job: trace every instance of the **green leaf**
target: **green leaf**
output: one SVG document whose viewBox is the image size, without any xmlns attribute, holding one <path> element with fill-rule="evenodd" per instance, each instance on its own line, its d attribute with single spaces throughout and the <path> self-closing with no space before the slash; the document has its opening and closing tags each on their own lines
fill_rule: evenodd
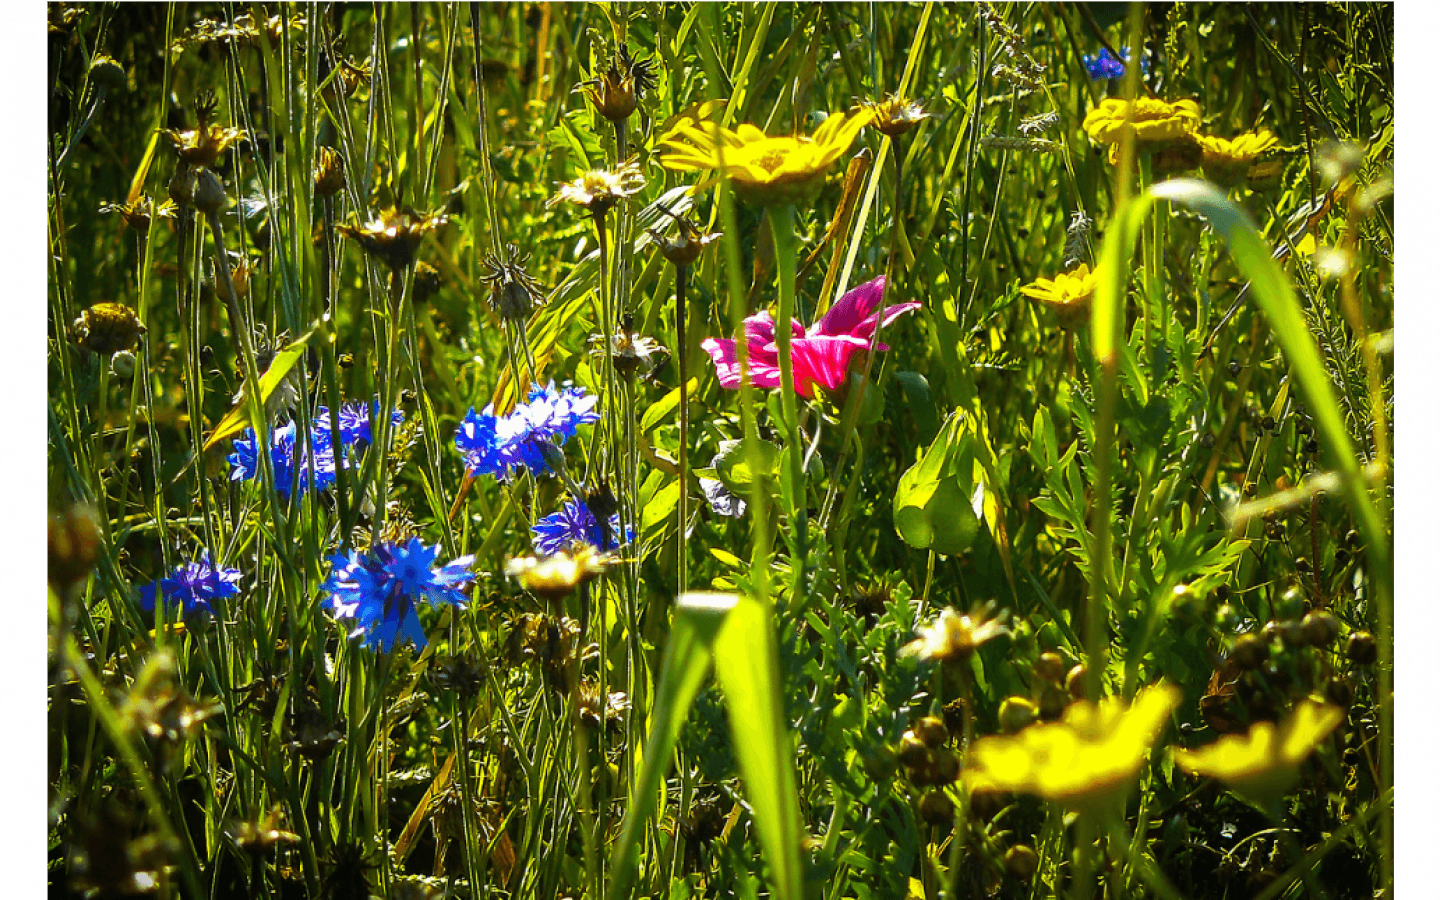
<svg viewBox="0 0 1440 900">
<path fill-rule="evenodd" d="M 304 354 L 308 340 L 314 332 L 311 331 L 277 353 L 264 374 L 260 377 L 260 401 L 262 406 L 299 361 Z M 250 413 L 251 407 L 248 397 L 242 396 L 235 407 L 217 425 L 201 450 L 207 451 L 220 442 L 254 425 Z"/>
<path fill-rule="evenodd" d="M 795 742 L 784 717 L 777 635 L 769 605 L 753 597 L 741 596 L 727 619 L 716 644 L 716 674 L 724 694 L 746 797 L 753 811 L 756 830 L 773 878 L 772 888 L 774 897 L 800 899 L 803 879 L 800 852 L 802 836 L 797 784 Z"/>
<path fill-rule="evenodd" d="M 757 441 L 755 451 L 759 459 L 757 474 L 742 441 L 722 441 L 714 461 L 714 466 L 717 477 L 730 491 L 738 496 L 748 496 L 750 487 L 757 476 L 772 480 L 776 478 L 780 450 L 771 442 Z"/>
<path fill-rule="evenodd" d="M 613 852 L 611 885 L 606 897 L 613 898 L 625 897 L 634 878 L 641 832 L 645 824 L 654 814 L 680 730 L 711 663 L 717 634 L 740 598 L 730 594 L 686 593 L 677 602 L 669 642 L 660 671 L 653 715 L 645 744 L 641 773 L 632 790 L 627 814 Z"/>
<path fill-rule="evenodd" d="M 964 415 L 952 413 L 939 434 L 926 451 L 919 462 L 902 475 L 893 502 L 893 512 L 897 533 L 912 547 L 952 555 L 962 552 L 970 546 L 978 532 L 979 518 L 972 505 L 974 489 L 975 438 L 966 427 Z"/>
<path fill-rule="evenodd" d="M 641 433 L 648 433 L 665 418 L 674 412 L 679 405 L 680 397 L 680 391 L 678 387 L 668 392 L 665 396 L 648 408 L 644 413 L 641 420 L 640 429 Z M 699 378 L 690 378 L 687 384 L 687 396 L 693 398 L 696 394 L 699 382 Z"/>
</svg>

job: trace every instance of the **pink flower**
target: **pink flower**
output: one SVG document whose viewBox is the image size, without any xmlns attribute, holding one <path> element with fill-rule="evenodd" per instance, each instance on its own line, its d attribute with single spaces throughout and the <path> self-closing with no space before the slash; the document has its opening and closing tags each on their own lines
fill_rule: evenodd
<svg viewBox="0 0 1440 900">
<path fill-rule="evenodd" d="M 887 279 L 882 276 L 857 287 L 845 295 L 818 322 L 807 330 L 792 320 L 791 351 L 795 389 L 803 396 L 812 399 L 816 383 L 829 391 L 839 387 L 845 379 L 855 354 L 869 349 L 872 337 L 882 318 L 876 311 L 882 301 Z M 775 321 L 767 310 L 744 320 L 751 382 L 759 388 L 780 387 L 779 357 L 775 339 Z M 721 385 L 728 389 L 738 389 L 742 377 L 735 340 L 708 338 L 700 346 L 712 356 Z M 883 310 L 883 323 L 887 326 L 895 319 L 922 306 L 918 301 L 888 307 Z M 889 350 L 885 344 L 876 344 L 876 350 Z"/>
</svg>

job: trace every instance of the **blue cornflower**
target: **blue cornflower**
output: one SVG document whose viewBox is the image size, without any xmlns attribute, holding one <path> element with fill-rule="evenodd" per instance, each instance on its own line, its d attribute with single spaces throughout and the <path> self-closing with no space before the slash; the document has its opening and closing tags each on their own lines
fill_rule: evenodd
<svg viewBox="0 0 1440 900">
<path fill-rule="evenodd" d="M 140 607 L 147 612 L 153 612 L 158 595 L 167 604 L 179 604 L 182 617 L 198 612 L 208 615 L 215 614 L 210 601 L 238 594 L 241 574 L 237 569 L 215 567 L 211 562 L 209 554 L 206 550 L 199 561 L 183 564 L 167 576 L 140 588 Z"/>
<path fill-rule="evenodd" d="M 328 407 L 317 408 L 310 433 L 311 455 L 305 460 L 303 440 L 295 422 L 286 422 L 271 429 L 270 458 L 280 496 L 289 499 L 296 468 L 300 469 L 297 486 L 302 495 L 313 487 L 323 490 L 335 483 L 337 458 Z M 379 402 L 371 400 L 368 404 L 362 401 L 343 404 L 339 412 L 341 453 L 337 464 L 351 467 L 354 453 L 363 450 L 373 442 L 372 418 L 379 413 Z M 261 474 L 258 441 L 253 429 L 247 429 L 242 436 L 233 441 L 234 451 L 226 458 L 231 467 L 230 481 L 256 480 Z M 397 410 L 392 413 L 392 422 L 397 426 L 403 422 L 404 414 Z"/>
<path fill-rule="evenodd" d="M 334 483 L 336 475 L 334 451 L 329 430 L 317 428 L 311 432 L 311 453 L 308 458 L 303 458 L 305 449 L 297 436 L 294 422 L 272 427 L 269 454 L 278 492 L 282 498 L 289 499 L 297 466 L 299 470 L 298 491 L 302 496 L 313 486 L 321 490 Z M 234 451 L 226 458 L 231 466 L 230 481 L 256 480 L 260 475 L 258 440 L 253 429 L 247 429 L 243 435 L 233 441 Z"/>
<path fill-rule="evenodd" d="M 372 420 L 381 413 L 378 399 L 367 403 L 363 401 L 353 401 L 342 404 L 338 414 L 340 429 L 341 445 L 362 449 L 373 443 Z M 315 418 L 317 428 L 329 429 L 330 423 L 328 408 L 321 406 Z M 404 414 L 399 410 L 394 410 L 391 417 L 392 427 L 397 427 L 404 422 Z"/>
<path fill-rule="evenodd" d="M 1125 70 L 1125 64 L 1130 61 L 1130 52 L 1128 47 L 1123 47 L 1120 52 L 1120 59 L 1116 58 L 1110 51 L 1102 48 L 1097 54 L 1082 56 L 1083 62 L 1092 81 L 1106 79 L 1123 77 Z M 1142 60 L 1142 71 L 1148 72 L 1149 68 L 1148 61 Z"/>
<path fill-rule="evenodd" d="M 552 555 L 568 548 L 575 542 L 586 543 L 601 551 L 613 550 L 633 539 L 633 531 L 627 529 L 623 543 L 619 538 L 621 527 L 618 514 L 610 516 L 609 529 L 602 529 L 599 522 L 583 500 L 572 498 L 557 512 L 541 519 L 532 528 L 532 542 L 536 553 L 544 555 Z"/>
<path fill-rule="evenodd" d="M 320 589 L 329 595 L 322 604 L 335 618 L 352 620 L 355 626 L 349 637 L 363 636 L 370 647 L 389 652 L 399 640 L 407 640 L 422 650 L 428 642 L 415 609 L 415 602 L 422 599 L 432 605 L 449 604 L 464 608 L 467 599 L 460 588 L 475 577 L 469 569 L 475 557 L 465 556 L 439 567 L 435 566 L 440 545 L 426 548 L 419 538 L 412 538 L 406 543 L 386 542 L 374 545 L 365 551 L 351 551 L 348 556 L 338 554 L 331 557 L 332 573 Z"/>
<path fill-rule="evenodd" d="M 558 447 L 575 434 L 579 425 L 599 421 L 595 408 L 598 399 L 579 388 L 567 384 L 557 390 L 553 382 L 546 387 L 532 386 L 527 402 L 519 403 L 509 415 L 495 416 L 492 404 L 477 414 L 472 407 L 456 431 L 455 446 L 464 455 L 467 470 L 472 475 L 490 474 L 503 481 L 523 469 L 535 476 L 553 470 L 552 460 Z"/>
</svg>

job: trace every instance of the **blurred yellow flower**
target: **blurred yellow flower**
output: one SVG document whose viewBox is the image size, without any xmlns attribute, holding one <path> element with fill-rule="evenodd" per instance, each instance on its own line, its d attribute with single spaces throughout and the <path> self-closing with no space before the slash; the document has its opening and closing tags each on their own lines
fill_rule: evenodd
<svg viewBox="0 0 1440 900">
<path fill-rule="evenodd" d="M 1251 165 L 1263 154 L 1280 145 L 1278 140 L 1269 130 L 1263 129 L 1258 132 L 1242 134 L 1231 140 L 1207 135 L 1196 135 L 1195 139 L 1202 150 L 1202 166 L 1207 179 L 1227 187 L 1233 186 L 1245 177 Z"/>
<path fill-rule="evenodd" d="M 1097 704 L 1081 701 L 1068 706 L 1059 722 L 1027 726 L 1014 735 L 984 737 L 970 747 L 963 776 L 969 791 L 1010 791 L 1034 794 L 1076 811 L 1092 810 L 1125 795 L 1135 781 L 1148 752 L 1182 694 L 1176 687 L 1161 683 L 1141 691 L 1128 709 L 1119 698 L 1108 698 Z"/>
<path fill-rule="evenodd" d="M 1202 748 L 1191 750 L 1172 747 L 1175 763 L 1188 773 L 1217 778 L 1242 797 L 1260 803 L 1278 799 L 1294 787 L 1299 777 L 1299 766 L 1315 748 L 1345 717 L 1340 707 L 1307 699 L 1298 704 L 1280 725 L 1263 721 L 1255 723 L 1245 735 L 1228 735 Z"/>
<path fill-rule="evenodd" d="M 894 139 L 917 127 L 923 120 L 932 117 L 917 102 L 895 94 L 890 94 L 880 101 L 862 101 L 862 107 L 873 114 L 873 126 L 882 133 Z"/>
<path fill-rule="evenodd" d="M 1267 129 L 1263 129 L 1258 132 L 1243 134 L 1232 139 L 1226 139 L 1208 135 L 1199 135 L 1195 136 L 1203 151 L 1205 164 L 1224 163 L 1247 165 L 1263 153 L 1279 145 L 1278 139 Z"/>
<path fill-rule="evenodd" d="M 1091 299 L 1098 285 L 1100 274 L 1100 268 L 1092 270 L 1085 262 L 1073 271 L 1059 274 L 1054 280 L 1040 277 L 1033 282 L 1020 288 L 1023 294 L 1042 303 L 1056 312 L 1062 327 L 1073 330 L 1082 326 L 1089 311 Z"/>
<path fill-rule="evenodd" d="M 703 120 L 699 115 L 682 116 L 659 140 L 661 165 L 676 171 L 719 170 L 731 180 L 738 195 L 745 201 L 764 206 L 803 202 L 817 191 L 828 168 L 850 148 L 861 129 L 871 122 L 874 113 L 866 108 L 853 114 L 831 114 L 812 136 L 768 136 L 753 125 L 743 124 L 733 131 Z"/>
</svg>

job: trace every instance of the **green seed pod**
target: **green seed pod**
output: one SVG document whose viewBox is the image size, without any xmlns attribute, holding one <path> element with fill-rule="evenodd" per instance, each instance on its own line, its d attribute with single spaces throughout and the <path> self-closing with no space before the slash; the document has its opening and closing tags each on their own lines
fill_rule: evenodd
<svg viewBox="0 0 1440 900">
<path fill-rule="evenodd" d="M 1317 647 L 1326 647 L 1335 641 L 1339 633 L 1339 624 L 1334 615 L 1325 610 L 1316 610 L 1307 614 L 1301 624 L 1302 631 L 1307 642 L 1311 645 Z"/>
<path fill-rule="evenodd" d="M 1084 698 L 1085 690 L 1085 681 L 1087 670 L 1084 664 L 1076 664 L 1069 672 L 1066 678 L 1065 686 L 1072 699 L 1079 700 Z"/>
<path fill-rule="evenodd" d="M 936 752 L 934 769 L 938 779 L 938 784 L 949 784 L 955 782 L 959 777 L 961 769 L 961 763 L 959 758 L 954 752 L 947 749 L 943 749 Z"/>
<path fill-rule="evenodd" d="M 914 770 L 928 764 L 932 761 L 932 753 L 922 740 L 912 731 L 906 731 L 901 740 L 896 755 L 901 764 L 909 769 Z"/>
<path fill-rule="evenodd" d="M 925 716 L 916 723 L 913 732 L 928 748 L 937 748 L 944 744 L 949 738 L 949 732 L 945 724 L 940 718 L 933 716 Z"/>
<path fill-rule="evenodd" d="M 1378 650 L 1373 635 L 1365 631 L 1353 631 L 1347 641 L 1345 652 L 1348 659 L 1359 665 L 1372 665 L 1378 658 Z"/>
<path fill-rule="evenodd" d="M 954 814 L 954 803 L 942 792 L 935 789 L 926 793 L 921 799 L 919 805 L 919 811 L 922 819 L 929 824 L 941 827 L 947 827 L 953 824 Z"/>
<path fill-rule="evenodd" d="M 1004 864 L 1007 872 L 1013 877 L 1022 882 L 1029 882 L 1038 869 L 1039 861 L 1038 855 L 1034 849 L 1027 845 L 1017 844 L 1007 851 L 1004 858 Z"/>
<path fill-rule="evenodd" d="M 1033 670 L 1036 677 L 1055 684 L 1059 684 L 1064 676 L 1066 671 L 1065 662 L 1062 656 L 1058 653 L 1050 651 L 1041 654 L 1036 663 Z"/>
<path fill-rule="evenodd" d="M 1262 637 L 1253 633 L 1247 633 L 1236 640 L 1231 657 L 1242 670 L 1251 671 L 1260 667 L 1268 657 L 1269 653 L 1268 642 Z"/>
<path fill-rule="evenodd" d="M 1014 733 L 1034 722 L 1039 715 L 1039 711 L 1035 703 L 1024 697 L 1012 696 L 1003 701 L 999 710 L 999 720 L 1001 729 L 1006 733 Z"/>
<path fill-rule="evenodd" d="M 124 69 L 112 58 L 103 54 L 97 54 L 92 61 L 89 72 L 90 80 L 98 88 L 109 90 L 123 89 L 126 85 L 126 75 Z"/>
</svg>

